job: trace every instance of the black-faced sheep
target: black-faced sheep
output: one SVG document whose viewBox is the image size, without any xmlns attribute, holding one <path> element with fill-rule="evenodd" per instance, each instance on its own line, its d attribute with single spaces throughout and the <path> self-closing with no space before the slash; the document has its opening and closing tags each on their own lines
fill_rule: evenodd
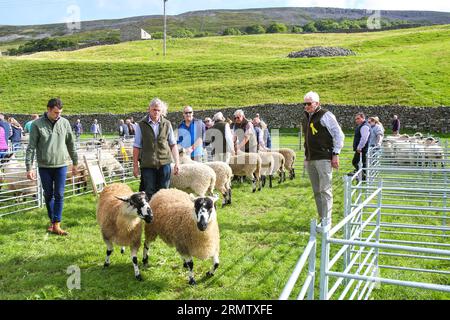
<svg viewBox="0 0 450 320">
<path fill-rule="evenodd" d="M 238 153 L 237 155 L 231 156 L 229 164 L 232 170 L 234 176 L 242 176 L 250 178 L 252 181 L 252 190 L 254 193 L 258 187 L 258 191 L 262 190 L 261 189 L 261 157 L 256 153 Z"/>
<path fill-rule="evenodd" d="M 128 185 L 119 183 L 115 183 L 105 187 L 101 193 L 97 205 L 97 220 L 100 226 L 103 239 L 107 247 L 106 259 L 104 265 L 107 268 L 110 264 L 110 256 L 113 251 L 113 245 L 116 244 L 122 246 L 130 246 L 133 265 L 136 279 L 140 281 L 142 280 L 138 267 L 137 254 L 141 244 L 142 228 L 142 220 L 145 220 L 147 224 L 151 222 L 153 218 L 152 212 L 146 198 L 145 192 L 134 193 Z"/>
<path fill-rule="evenodd" d="M 164 242 L 170 246 L 174 246 L 183 259 L 183 266 L 189 269 L 189 284 L 196 284 L 193 273 L 193 257 L 204 260 L 210 258 L 213 260 L 213 265 L 212 270 L 207 273 L 207 276 L 212 276 L 219 265 L 220 238 L 215 207 L 215 203 L 219 197 L 201 197 L 195 198 L 182 191 L 175 189 L 161 189 L 152 198 L 150 203 L 154 216 L 153 223 L 145 225 L 144 266 L 148 265 L 148 254 L 150 242 L 153 242 L 159 236 Z"/>
</svg>

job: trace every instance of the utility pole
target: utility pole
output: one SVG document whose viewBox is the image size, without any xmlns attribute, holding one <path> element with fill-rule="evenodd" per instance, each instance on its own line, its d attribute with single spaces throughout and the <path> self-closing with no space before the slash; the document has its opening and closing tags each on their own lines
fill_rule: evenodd
<svg viewBox="0 0 450 320">
<path fill-rule="evenodd" d="M 166 2 L 169 0 L 163 0 L 164 6 L 164 31 L 163 48 L 163 56 L 166 56 L 166 36 L 167 28 L 166 11 Z"/>
</svg>

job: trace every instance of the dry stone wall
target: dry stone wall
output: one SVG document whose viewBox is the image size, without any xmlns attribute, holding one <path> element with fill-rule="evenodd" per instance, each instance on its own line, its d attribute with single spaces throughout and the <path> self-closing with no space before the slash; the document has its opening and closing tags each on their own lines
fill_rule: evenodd
<svg viewBox="0 0 450 320">
<path fill-rule="evenodd" d="M 335 114 L 338 121 L 344 129 L 350 129 L 354 128 L 354 115 L 358 112 L 363 112 L 369 116 L 378 116 L 387 129 L 390 128 L 391 119 L 394 114 L 398 115 L 401 121 L 402 129 L 426 132 L 446 133 L 450 132 L 450 106 L 434 107 L 381 106 L 360 106 L 323 104 L 323 106 Z M 234 112 L 238 109 L 243 109 L 247 118 L 251 120 L 258 112 L 261 118 L 269 124 L 270 128 L 298 128 L 303 116 L 303 108 L 302 104 L 268 104 L 252 106 L 243 108 L 228 108 L 200 111 L 194 109 L 196 118 L 203 119 L 206 117 L 212 117 L 216 112 L 221 111 L 225 117 L 232 118 Z M 102 126 L 103 132 L 117 132 L 119 119 L 124 119 L 131 116 L 137 121 L 143 118 L 147 114 L 143 112 L 141 113 L 119 114 L 94 114 L 64 115 L 72 124 L 79 118 L 84 128 L 85 132 L 89 132 L 90 126 L 95 118 Z M 168 118 L 176 128 L 182 120 L 182 111 L 169 113 Z M 19 122 L 23 124 L 30 119 L 30 115 L 16 114 L 4 114 L 7 116 L 14 116 Z"/>
</svg>

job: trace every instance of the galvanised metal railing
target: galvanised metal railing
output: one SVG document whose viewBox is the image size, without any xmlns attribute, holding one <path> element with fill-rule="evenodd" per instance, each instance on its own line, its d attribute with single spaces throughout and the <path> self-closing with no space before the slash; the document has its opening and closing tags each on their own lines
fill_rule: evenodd
<svg viewBox="0 0 450 320">
<path fill-rule="evenodd" d="M 405 161 L 406 157 L 398 156 L 393 160 L 392 155 L 381 148 L 369 149 L 367 168 L 362 168 L 352 176 L 344 176 L 344 219 L 330 230 L 324 229 L 321 236 L 320 273 L 318 277 L 320 285 L 320 299 L 369 299 L 375 286 L 382 284 L 394 285 L 446 292 L 450 292 L 450 285 L 441 283 L 440 277 L 448 277 L 450 273 L 448 267 L 450 260 L 450 249 L 448 215 L 450 208 L 448 204 L 450 167 L 448 164 L 449 152 L 446 144 L 437 162 L 423 156 L 415 157 L 413 161 Z M 312 244 L 316 245 L 316 235 L 312 228 L 310 242 L 300 259 L 283 292 L 279 299 L 288 299 L 308 258 L 310 265 L 315 265 L 316 257 L 312 255 Z M 314 298 L 314 290 L 309 275 L 300 293 L 307 291 L 309 299 Z M 361 170 L 367 170 L 367 181 L 361 181 Z M 400 271 L 402 275 L 401 279 L 391 271 Z M 412 155 L 416 150 L 414 146 L 408 153 Z M 304 295 L 298 295 L 297 299 L 304 299 Z M 315 274 L 310 269 L 308 274 Z M 436 276 L 430 278 L 424 275 Z"/>
<path fill-rule="evenodd" d="M 77 142 L 77 150 L 79 158 L 78 176 L 71 176 L 71 167 L 68 168 L 68 175 L 64 194 L 65 198 L 69 198 L 88 194 L 92 193 L 92 188 L 87 170 L 83 162 L 83 155 L 87 155 L 87 159 L 100 159 L 101 167 L 107 183 L 118 182 L 122 182 L 129 183 L 136 180 L 133 176 L 132 140 L 124 140 L 123 143 L 117 144 L 118 139 L 105 139 L 102 141 L 91 139 L 86 139 Z M 33 181 L 27 179 L 26 175 L 25 160 L 25 143 L 22 149 L 14 151 L 14 158 L 9 161 L 5 159 L 0 165 L 0 217 L 8 215 L 27 211 L 43 207 L 45 202 L 39 174 L 36 175 L 37 180 Z"/>
<path fill-rule="evenodd" d="M 287 300 L 291 294 L 302 272 L 307 261 L 309 265 L 308 272 L 305 280 L 300 292 L 297 297 L 297 300 L 303 300 L 307 294 L 307 300 L 314 300 L 314 289 L 316 274 L 315 269 L 316 267 L 315 262 L 317 242 L 316 235 L 316 220 L 312 220 L 310 227 L 310 237 L 309 241 L 297 263 L 295 267 L 293 272 L 290 277 L 279 298 L 279 300 Z"/>
</svg>

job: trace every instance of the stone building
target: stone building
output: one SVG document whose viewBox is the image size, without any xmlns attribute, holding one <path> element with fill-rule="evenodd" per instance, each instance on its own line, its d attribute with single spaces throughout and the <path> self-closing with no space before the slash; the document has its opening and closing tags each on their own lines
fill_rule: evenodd
<svg viewBox="0 0 450 320">
<path fill-rule="evenodd" d="M 132 41 L 144 40 L 148 40 L 152 39 L 151 35 L 143 29 L 140 27 L 136 25 L 129 25 L 121 27 L 120 31 L 121 37 L 121 42 Z"/>
</svg>

